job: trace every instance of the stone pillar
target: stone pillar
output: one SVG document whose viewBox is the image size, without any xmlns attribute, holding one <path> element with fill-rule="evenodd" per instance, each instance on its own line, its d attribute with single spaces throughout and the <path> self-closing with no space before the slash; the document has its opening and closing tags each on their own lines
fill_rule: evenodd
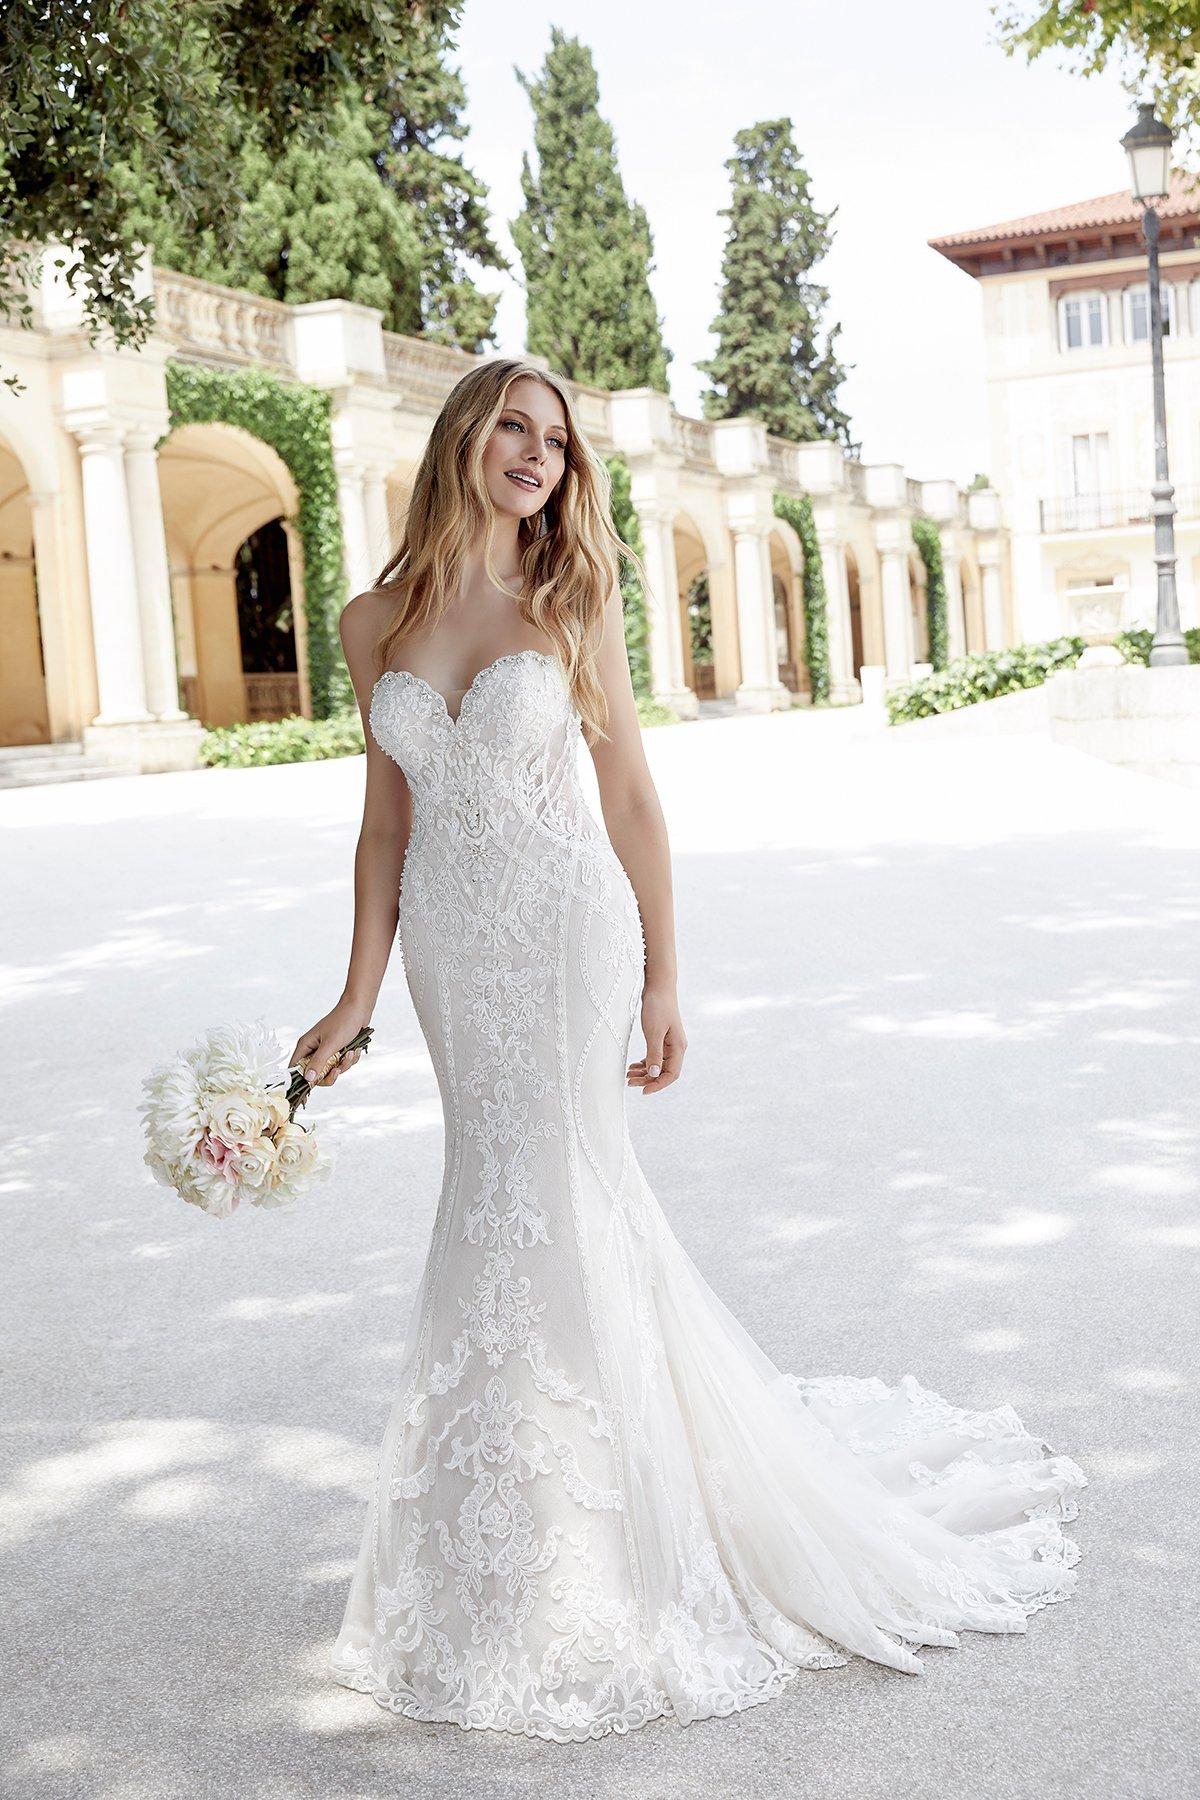
<svg viewBox="0 0 1200 1800">
<path fill-rule="evenodd" d="M 386 470 L 378 467 L 369 467 L 364 478 L 364 496 L 369 570 L 368 581 L 372 583 L 392 556 L 397 546 L 392 540 L 392 528 L 389 515 Z"/>
<path fill-rule="evenodd" d="M 966 643 L 965 616 L 959 551 L 944 540 L 942 546 L 948 649 L 948 658 L 952 661 L 962 658 L 967 654 Z"/>
<path fill-rule="evenodd" d="M 913 660 L 913 640 L 908 558 L 909 525 L 906 518 L 899 517 L 893 520 L 877 520 L 876 536 L 881 565 L 881 589 L 886 677 L 889 683 L 911 680 Z"/>
<path fill-rule="evenodd" d="M 296 521 L 286 520 L 282 523 L 286 538 L 300 693 L 300 711 L 303 717 L 312 718 L 311 682 L 309 673 L 305 562 L 302 542 Z"/>
<path fill-rule="evenodd" d="M 843 542 L 833 527 L 817 527 L 817 537 L 826 594 L 830 684 L 829 700 L 840 705 L 861 699 L 861 691 L 854 672 L 849 583 Z"/>
<path fill-rule="evenodd" d="M 179 685 L 169 566 L 159 482 L 155 432 L 136 428 L 127 437 L 125 461 L 134 557 L 136 572 L 147 709 L 154 715 L 170 722 L 188 717 L 179 707 Z"/>
<path fill-rule="evenodd" d="M 149 722 L 135 556 L 121 427 L 97 423 L 79 431 L 84 518 L 99 711 L 94 724 L 104 726 Z"/>
<path fill-rule="evenodd" d="M 1000 545 L 981 543 L 979 549 L 981 574 L 985 646 L 988 651 L 1004 649 L 1006 637 Z"/>
<path fill-rule="evenodd" d="M 775 623 L 775 608 L 768 542 L 770 527 L 758 521 L 733 521 L 734 565 L 742 679 L 734 695 L 741 709 L 757 712 L 786 708 L 793 703 L 790 695 L 779 679 L 778 650 Z"/>
<path fill-rule="evenodd" d="M 351 597 L 369 588 L 377 570 L 372 567 L 366 505 L 366 483 L 362 469 L 348 454 L 335 453 L 339 508 L 343 538 L 343 564 Z"/>
<path fill-rule="evenodd" d="M 685 685 L 680 598 L 674 542 L 673 512 L 666 507 L 640 502 L 635 506 L 643 536 L 643 561 L 651 587 L 646 597 L 652 690 L 654 698 L 670 706 L 683 717 L 696 718 L 699 704 L 693 691 Z"/>
</svg>

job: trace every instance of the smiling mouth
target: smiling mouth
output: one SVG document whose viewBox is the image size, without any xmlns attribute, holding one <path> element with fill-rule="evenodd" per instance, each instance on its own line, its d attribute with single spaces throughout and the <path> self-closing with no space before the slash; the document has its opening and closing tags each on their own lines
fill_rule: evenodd
<svg viewBox="0 0 1200 1800">
<path fill-rule="evenodd" d="M 507 478 L 524 487 L 534 491 L 539 490 L 542 485 L 541 478 L 523 471 L 509 470 L 506 473 Z"/>
</svg>

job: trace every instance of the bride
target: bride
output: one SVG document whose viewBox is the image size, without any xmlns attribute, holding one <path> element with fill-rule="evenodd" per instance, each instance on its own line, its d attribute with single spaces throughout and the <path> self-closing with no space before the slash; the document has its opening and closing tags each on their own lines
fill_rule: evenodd
<svg viewBox="0 0 1200 1800">
<path fill-rule="evenodd" d="M 341 638 L 367 732 L 366 779 L 348 979 L 336 1007 L 298 1040 L 292 1061 L 329 1086 L 358 1059 L 337 1053 L 371 1017 L 395 936 L 444 1107 L 445 1175 L 332 1669 L 335 1678 L 405 1717 L 578 1741 L 671 1715 L 684 1724 L 772 1699 L 800 1671 L 843 1665 L 853 1655 L 919 1674 L 918 1647 L 957 1645 L 959 1631 L 1022 1632 L 1033 1611 L 1072 1593 L 1078 1550 L 1062 1529 L 1087 1478 L 1004 1407 L 962 1410 L 915 1381 L 782 1373 L 725 1308 L 678 1243 L 637 1162 L 626 1125 L 626 1091 L 660 1094 L 680 1079 L 687 1045 L 677 997 L 671 871 L 665 826 L 643 751 L 627 656 L 606 468 L 584 438 L 566 384 L 521 360 L 492 359 L 464 376 L 439 413 L 416 477 L 402 543 L 372 589 L 343 610 Z M 577 774 L 581 738 L 594 758 L 606 832 L 587 804 Z M 639 1023 L 646 1052 L 626 1061 Z"/>
</svg>

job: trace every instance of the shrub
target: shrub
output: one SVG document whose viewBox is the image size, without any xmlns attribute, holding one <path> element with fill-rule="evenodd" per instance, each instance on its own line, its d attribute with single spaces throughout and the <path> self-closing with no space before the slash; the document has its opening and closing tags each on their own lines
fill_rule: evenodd
<svg viewBox="0 0 1200 1800">
<path fill-rule="evenodd" d="M 202 740 L 200 754 L 202 764 L 213 767 L 242 768 L 327 759 L 363 753 L 365 746 L 359 713 L 345 711 L 324 719 L 307 719 L 296 714 L 277 721 L 263 721 L 209 729 Z"/>
<path fill-rule="evenodd" d="M 944 670 L 887 691 L 885 701 L 889 723 L 896 724 L 957 709 L 1012 692 L 1037 687 L 1059 669 L 1072 666 L 1083 652 L 1083 640 L 1076 637 L 1063 637 L 1046 643 L 1021 645 L 1010 649 L 969 656 L 950 663 Z"/>
<path fill-rule="evenodd" d="M 1150 628 L 1137 628 L 1121 632 L 1116 640 L 1116 646 L 1121 652 L 1127 662 L 1148 665 L 1153 633 Z M 1200 663 L 1200 628 L 1190 628 L 1183 633 L 1188 652 L 1189 663 Z"/>
</svg>

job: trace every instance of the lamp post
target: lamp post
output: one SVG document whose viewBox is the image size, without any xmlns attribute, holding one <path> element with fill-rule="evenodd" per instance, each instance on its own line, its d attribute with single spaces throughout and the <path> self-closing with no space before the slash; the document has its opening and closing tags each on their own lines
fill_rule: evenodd
<svg viewBox="0 0 1200 1800">
<path fill-rule="evenodd" d="M 1142 226 L 1148 253 L 1148 281 L 1153 384 L 1155 471 L 1153 487 L 1154 557 L 1157 568 L 1157 598 L 1156 625 L 1149 658 L 1150 666 L 1187 664 L 1188 653 L 1180 627 L 1176 581 L 1173 486 L 1169 480 L 1158 250 L 1160 218 L 1152 202 L 1169 196 L 1172 130 L 1155 116 L 1152 104 L 1141 104 L 1137 120 L 1121 141 L 1130 159 L 1132 196 L 1143 205 Z"/>
</svg>

